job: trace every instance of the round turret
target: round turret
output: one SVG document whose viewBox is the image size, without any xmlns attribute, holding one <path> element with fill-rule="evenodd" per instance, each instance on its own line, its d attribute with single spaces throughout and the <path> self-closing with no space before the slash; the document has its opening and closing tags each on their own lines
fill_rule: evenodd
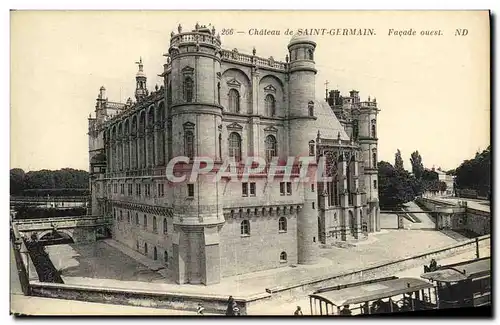
<svg viewBox="0 0 500 325">
<path fill-rule="evenodd" d="M 294 45 L 299 44 L 308 44 L 314 46 L 312 47 L 316 47 L 316 43 L 311 36 L 303 35 L 299 35 L 295 34 L 291 39 L 288 45 L 288 49 L 289 48 Z"/>
</svg>

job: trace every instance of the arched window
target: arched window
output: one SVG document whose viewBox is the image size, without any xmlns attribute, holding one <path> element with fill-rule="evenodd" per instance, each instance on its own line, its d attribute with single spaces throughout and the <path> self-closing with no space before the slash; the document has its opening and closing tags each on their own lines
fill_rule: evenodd
<svg viewBox="0 0 500 325">
<path fill-rule="evenodd" d="M 229 139 L 229 155 L 230 157 L 234 157 L 236 162 L 240 161 L 241 159 L 241 138 L 239 134 L 234 132 L 230 134 Z"/>
<path fill-rule="evenodd" d="M 265 98 L 265 107 L 266 115 L 271 117 L 275 116 L 276 103 L 275 100 L 274 96 L 270 94 L 267 94 Z"/>
<path fill-rule="evenodd" d="M 240 227 L 241 229 L 241 235 L 250 235 L 250 225 L 249 220 L 243 220 L 241 223 Z"/>
<path fill-rule="evenodd" d="M 164 254 L 164 262 L 167 266 L 168 264 L 168 260 L 169 258 L 168 253 L 165 249 Z"/>
<path fill-rule="evenodd" d="M 145 230 L 146 228 L 147 230 L 147 215 L 144 215 L 143 221 L 144 219 L 144 225 L 143 225 Z"/>
<path fill-rule="evenodd" d="M 153 255 L 154 260 L 157 260 L 157 248 L 155 247 L 154 246 Z"/>
<path fill-rule="evenodd" d="M 240 96 L 238 91 L 234 89 L 230 89 L 228 96 L 229 98 L 229 110 L 230 112 L 239 113 L 240 111 Z"/>
<path fill-rule="evenodd" d="M 127 222 L 130 223 L 131 221 L 130 213 L 131 212 L 127 211 Z"/>
<path fill-rule="evenodd" d="M 157 232 L 157 221 L 156 216 L 153 216 L 153 232 Z"/>
<path fill-rule="evenodd" d="M 219 146 L 219 158 L 222 159 L 222 134 L 219 134 L 218 144 Z"/>
<path fill-rule="evenodd" d="M 308 59 L 310 60 L 314 60 L 314 53 L 312 49 L 308 49 Z"/>
<path fill-rule="evenodd" d="M 287 256 L 286 251 L 285 253 L 284 251 L 280 253 L 280 262 L 286 262 L 287 260 Z"/>
<path fill-rule="evenodd" d="M 190 78 L 192 77 L 186 77 L 184 81 L 184 98 L 186 102 L 192 102 L 193 100 L 193 80 Z"/>
<path fill-rule="evenodd" d="M 135 220 L 136 225 L 139 225 L 139 218 L 138 213 L 136 213 Z"/>
<path fill-rule="evenodd" d="M 268 135 L 265 140 L 266 160 L 268 162 L 270 162 L 272 158 L 273 157 L 277 156 L 277 143 L 276 138 L 272 135 Z"/>
<path fill-rule="evenodd" d="M 312 139 L 310 142 L 309 140 L 309 156 L 315 156 L 315 143 Z"/>
<path fill-rule="evenodd" d="M 311 100 L 308 104 L 308 115 L 311 117 L 315 116 L 314 115 L 314 102 L 312 101 Z"/>
<path fill-rule="evenodd" d="M 146 242 L 144 245 L 144 249 L 146 256 L 148 253 L 148 246 Z"/>
<path fill-rule="evenodd" d="M 377 155 L 374 151 L 372 154 L 372 162 L 373 168 L 377 168 Z"/>
<path fill-rule="evenodd" d="M 285 217 L 280 217 L 279 220 L 279 231 L 282 232 L 286 232 L 287 230 L 287 221 Z"/>
<path fill-rule="evenodd" d="M 121 209 L 120 212 L 120 219 L 118 220 L 122 221 L 123 219 L 123 214 Z"/>
<path fill-rule="evenodd" d="M 193 159 L 194 157 L 194 135 L 192 131 L 185 131 L 184 136 L 184 145 L 185 145 L 184 150 L 185 152 L 184 151 L 185 156 L 190 158 Z"/>
<path fill-rule="evenodd" d="M 168 227 L 167 220 L 165 217 L 163 220 L 163 233 L 166 234 L 167 234 L 168 230 Z"/>
<path fill-rule="evenodd" d="M 376 125 L 373 123 L 372 122 L 371 129 L 371 136 L 372 138 L 376 138 Z"/>
</svg>

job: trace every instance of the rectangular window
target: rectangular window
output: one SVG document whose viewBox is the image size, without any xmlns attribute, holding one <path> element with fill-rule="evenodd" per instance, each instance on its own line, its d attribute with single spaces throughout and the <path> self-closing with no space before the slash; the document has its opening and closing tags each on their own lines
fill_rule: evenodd
<svg viewBox="0 0 500 325">
<path fill-rule="evenodd" d="M 114 192 L 116 195 L 117 191 L 117 184 L 114 184 L 113 188 L 114 186 Z"/>
<path fill-rule="evenodd" d="M 164 184 L 158 184 L 158 197 L 163 197 L 164 195 Z"/>
<path fill-rule="evenodd" d="M 242 196 L 246 197 L 247 195 L 248 197 L 248 183 L 242 183 Z"/>
<path fill-rule="evenodd" d="M 315 190 L 314 184 L 311 184 L 311 192 L 314 192 Z"/>
<path fill-rule="evenodd" d="M 286 183 L 287 195 L 292 195 L 292 186 L 291 182 L 288 182 Z"/>
<path fill-rule="evenodd" d="M 280 195 L 283 195 L 281 196 L 285 195 L 285 184 L 286 183 L 282 182 L 280 184 Z"/>
<path fill-rule="evenodd" d="M 373 188 L 376 189 L 377 189 L 377 180 L 374 180 L 373 183 Z"/>
<path fill-rule="evenodd" d="M 255 196 L 256 194 L 256 183 L 250 183 L 250 196 Z"/>
<path fill-rule="evenodd" d="M 188 187 L 188 197 L 194 197 L 194 184 L 189 184 L 187 185 Z"/>
<path fill-rule="evenodd" d="M 315 202 L 312 202 L 312 209 L 315 209 Z"/>
</svg>

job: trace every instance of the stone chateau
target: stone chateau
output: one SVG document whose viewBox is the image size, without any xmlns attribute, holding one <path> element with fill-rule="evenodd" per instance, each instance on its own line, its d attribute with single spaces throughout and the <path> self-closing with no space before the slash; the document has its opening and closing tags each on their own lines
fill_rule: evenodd
<svg viewBox="0 0 500 325">
<path fill-rule="evenodd" d="M 100 88 L 95 107 L 95 117 L 89 117 L 89 154 L 92 215 L 109 215 L 113 217 L 112 238 L 152 259 L 162 261 L 173 279 L 180 284 L 215 284 L 223 277 L 298 264 L 314 264 L 318 258 L 320 245 L 340 241 L 360 240 L 380 229 L 377 183 L 377 119 L 378 109 L 376 99 L 361 100 L 358 91 L 353 90 L 345 97 L 337 90 L 327 91 L 326 98 L 317 99 L 315 88 L 315 42 L 304 36 L 291 38 L 284 62 L 257 56 L 255 48 L 250 55 L 222 48 L 221 37 L 214 30 L 197 24 L 193 30 L 185 30 L 179 25 L 177 33 L 172 32 L 166 62 L 161 73 L 165 84 L 149 91 L 142 61 L 137 62 L 135 100 L 129 99 L 124 103 L 108 101 L 105 87 Z M 213 157 L 216 166 L 230 156 L 239 162 L 250 156 L 264 157 L 269 162 L 274 156 L 285 161 L 290 156 L 325 156 L 327 160 L 327 173 L 334 178 L 332 182 L 292 182 L 299 174 L 294 168 L 290 182 L 277 177 L 271 183 L 264 172 L 249 178 L 247 182 L 235 182 L 225 177 L 215 184 L 210 174 L 200 176 L 194 183 L 173 184 L 166 180 L 166 165 L 176 156 Z"/>
</svg>

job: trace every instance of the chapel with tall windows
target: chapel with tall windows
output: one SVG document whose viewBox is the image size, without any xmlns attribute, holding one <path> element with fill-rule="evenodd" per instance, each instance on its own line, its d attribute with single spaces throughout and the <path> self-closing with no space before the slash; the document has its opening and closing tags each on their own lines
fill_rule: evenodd
<svg viewBox="0 0 500 325">
<path fill-rule="evenodd" d="M 185 30 L 179 25 L 166 46 L 166 62 L 159 73 L 163 79 L 163 84 L 148 88 L 142 57 L 137 63 L 135 100 L 128 98 L 125 103 L 109 101 L 104 86 L 100 88 L 95 107 L 95 117 L 89 117 L 89 160 L 92 215 L 109 215 L 112 219 L 112 238 L 151 259 L 163 263 L 169 277 L 180 284 L 216 284 L 224 277 L 274 268 L 316 263 L 320 255 L 320 245 L 340 241 L 359 241 L 380 229 L 377 181 L 377 116 L 379 111 L 376 99 L 361 100 L 358 91 L 353 90 L 343 97 L 338 90 L 327 90 L 325 96 L 316 96 L 315 41 L 305 36 L 292 36 L 281 61 L 259 56 L 256 48 L 249 54 L 223 48 L 221 38 L 215 29 L 196 24 L 194 29 Z M 267 176 L 269 168 L 240 182 L 224 177 L 214 183 L 212 173 L 198 177 L 194 182 L 170 183 L 167 179 L 167 163 L 178 156 L 190 157 L 188 165 L 197 157 L 212 157 L 217 167 L 230 158 L 242 165 L 248 157 L 262 157 L 268 165 L 273 161 L 287 162 L 288 157 L 313 157 L 313 162 L 325 156 L 328 181 L 312 179 L 308 182 L 295 182 L 300 174 L 293 168 L 290 180 L 277 175 L 271 182 Z M 310 168 L 314 172 L 318 167 L 314 162 Z"/>
</svg>

